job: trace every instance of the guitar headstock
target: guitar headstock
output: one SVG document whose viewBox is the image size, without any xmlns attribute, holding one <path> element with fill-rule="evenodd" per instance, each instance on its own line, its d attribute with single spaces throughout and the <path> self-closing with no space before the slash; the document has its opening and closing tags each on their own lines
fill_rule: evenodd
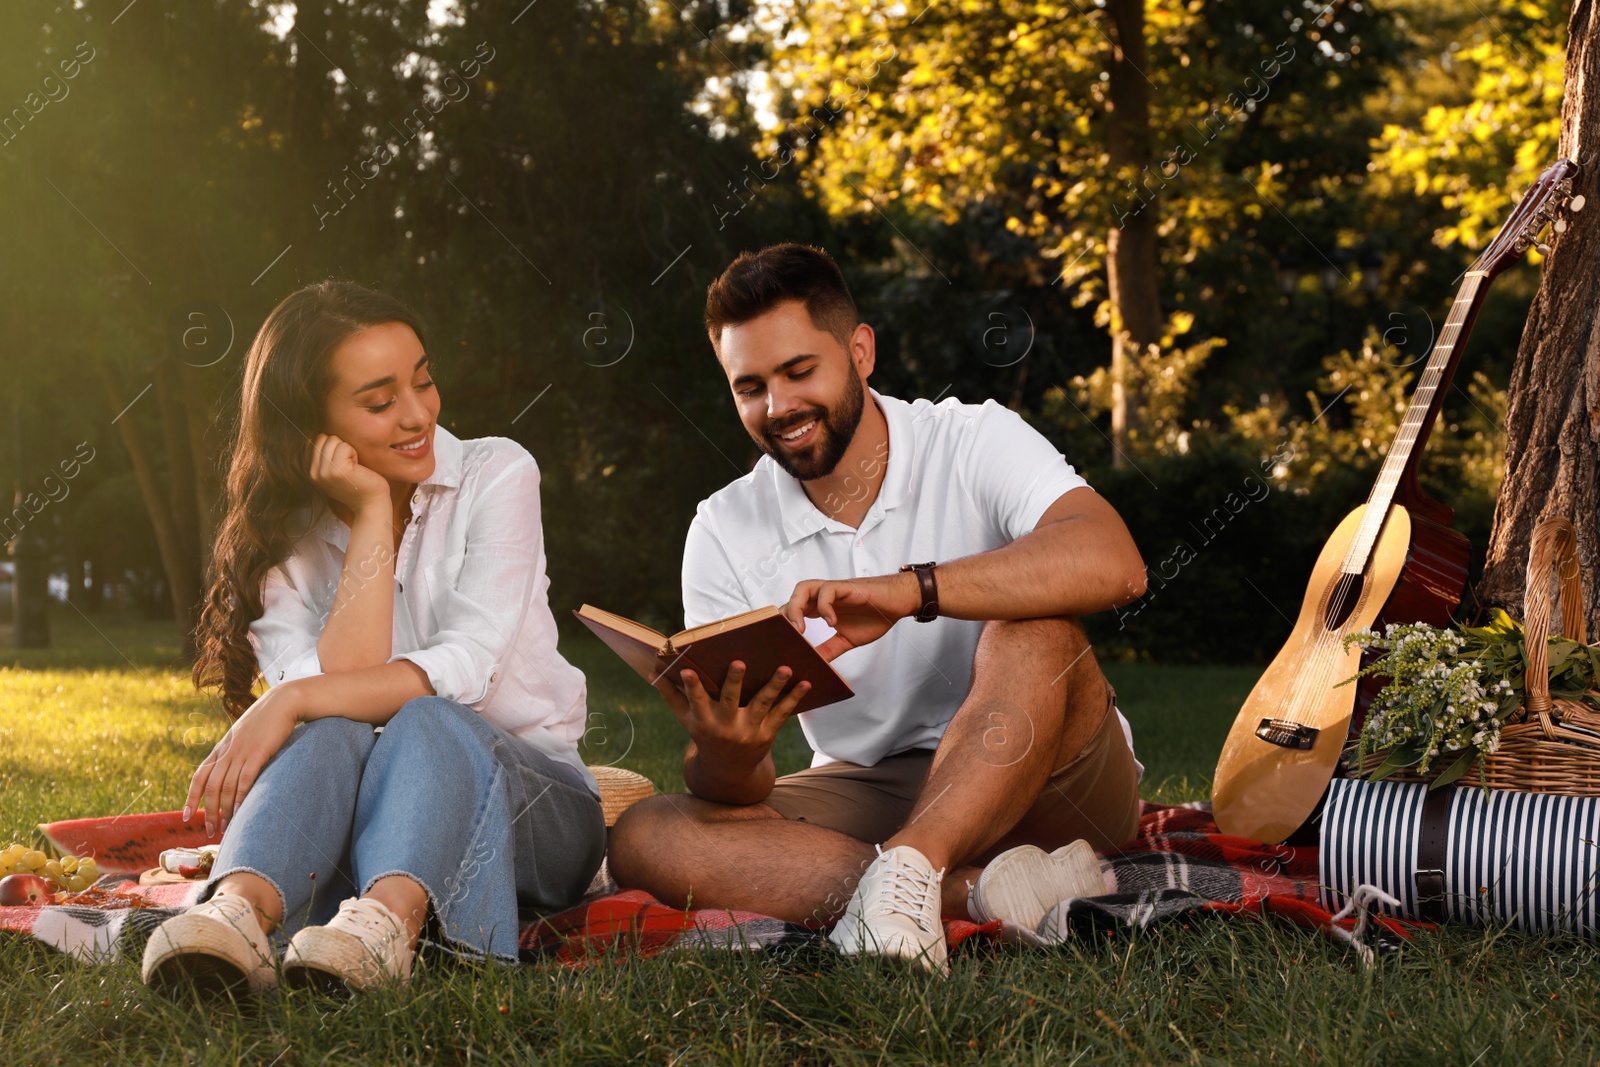
<svg viewBox="0 0 1600 1067">
<path fill-rule="evenodd" d="M 1546 169 L 1525 194 L 1495 237 L 1470 269 L 1484 272 L 1493 277 L 1519 259 L 1530 246 L 1535 246 L 1543 253 L 1549 253 L 1549 246 L 1539 243 L 1540 234 L 1550 224 L 1558 234 L 1566 230 L 1566 220 L 1560 216 L 1563 211 L 1577 212 L 1583 210 L 1585 197 L 1571 195 L 1572 184 L 1579 172 L 1578 164 L 1563 158 Z"/>
</svg>

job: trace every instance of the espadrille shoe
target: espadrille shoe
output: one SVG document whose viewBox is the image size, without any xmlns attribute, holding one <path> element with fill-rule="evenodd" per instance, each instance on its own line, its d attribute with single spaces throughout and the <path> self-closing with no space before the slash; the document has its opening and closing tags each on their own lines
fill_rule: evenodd
<svg viewBox="0 0 1600 1067">
<path fill-rule="evenodd" d="M 170 994 L 188 985 L 206 993 L 260 993 L 276 984 L 271 948 L 251 903 L 241 895 L 219 894 L 162 923 L 150 936 L 142 960 L 142 979 L 150 987 Z"/>
<path fill-rule="evenodd" d="M 1103 895 L 1110 891 L 1097 856 L 1087 841 L 1077 840 L 1048 854 L 1034 845 L 1022 845 L 1000 853 L 986 866 L 969 894 L 968 911 L 974 920 L 981 923 L 1003 920 L 1027 931 L 1049 935 L 1038 929 L 1047 914 L 1064 900 Z"/>
<path fill-rule="evenodd" d="M 329 991 L 358 990 L 383 982 L 408 982 L 415 950 L 403 920 L 379 900 L 368 898 L 349 898 L 341 902 L 337 915 L 325 926 L 305 927 L 292 938 L 284 957 L 284 979 L 289 985 L 302 988 L 315 987 Z"/>
</svg>

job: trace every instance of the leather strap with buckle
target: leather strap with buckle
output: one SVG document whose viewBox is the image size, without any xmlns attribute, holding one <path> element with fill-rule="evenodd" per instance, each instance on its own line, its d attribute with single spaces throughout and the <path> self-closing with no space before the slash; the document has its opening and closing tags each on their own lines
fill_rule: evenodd
<svg viewBox="0 0 1600 1067">
<path fill-rule="evenodd" d="M 914 617 L 917 622 L 930 622 L 937 618 L 939 609 L 936 582 L 934 576 L 935 562 L 901 565 L 899 572 L 914 571 L 919 584 L 922 601 L 919 611 Z"/>
<path fill-rule="evenodd" d="M 1419 917 L 1428 922 L 1441 923 L 1446 920 L 1446 896 L 1445 863 L 1450 806 L 1454 789 L 1448 786 L 1428 791 L 1421 814 L 1414 881 L 1416 903 Z"/>
</svg>

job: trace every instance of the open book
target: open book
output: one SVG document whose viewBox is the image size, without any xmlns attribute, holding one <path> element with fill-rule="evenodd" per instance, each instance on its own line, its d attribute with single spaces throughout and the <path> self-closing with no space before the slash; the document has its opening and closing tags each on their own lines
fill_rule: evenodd
<svg viewBox="0 0 1600 1067">
<path fill-rule="evenodd" d="M 852 697 L 853 690 L 775 606 L 764 607 L 667 637 L 646 626 L 586 604 L 573 613 L 645 680 L 652 682 L 665 671 L 677 683 L 684 668 L 693 670 L 712 699 L 717 699 L 731 662 L 737 658 L 747 665 L 739 702 L 745 705 L 781 665 L 794 672 L 786 690 L 801 681 L 810 681 L 811 689 L 799 703 L 796 711 L 808 711 Z"/>
</svg>

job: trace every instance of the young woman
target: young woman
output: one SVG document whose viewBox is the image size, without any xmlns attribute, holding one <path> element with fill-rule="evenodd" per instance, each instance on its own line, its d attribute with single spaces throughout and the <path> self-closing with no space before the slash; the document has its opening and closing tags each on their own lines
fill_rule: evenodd
<svg viewBox="0 0 1600 1067">
<path fill-rule="evenodd" d="M 219 685 L 232 726 L 192 777 L 184 820 L 203 816 L 207 835 L 222 834 L 219 856 L 197 905 L 154 930 L 142 961 L 144 981 L 162 989 L 189 982 L 261 992 L 279 977 L 268 933 L 283 945 L 281 976 L 290 984 L 356 987 L 408 978 L 420 933 L 456 954 L 517 959 L 519 904 L 553 909 L 577 901 L 599 866 L 606 839 L 598 792 L 575 747 L 585 725 L 585 678 L 559 655 L 548 601 L 537 464 L 522 446 L 502 436 L 460 440 L 439 424 L 440 403 L 418 319 L 397 300 L 351 283 L 328 281 L 302 288 L 271 311 L 248 353 L 214 572 L 200 622 L 196 685 Z M 257 698 L 251 691 L 258 669 L 270 688 Z"/>
</svg>

